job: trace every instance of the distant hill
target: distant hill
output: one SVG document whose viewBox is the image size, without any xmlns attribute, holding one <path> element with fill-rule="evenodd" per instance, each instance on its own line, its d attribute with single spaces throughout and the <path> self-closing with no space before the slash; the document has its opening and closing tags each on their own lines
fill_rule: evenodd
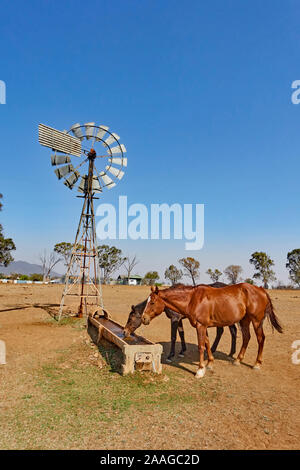
<svg viewBox="0 0 300 470">
<path fill-rule="evenodd" d="M 42 268 L 40 265 L 28 263 L 28 262 L 19 260 L 21 261 L 14 261 L 10 263 L 7 267 L 1 266 L 0 267 L 0 273 L 2 273 L 8 275 L 12 273 L 15 273 L 29 275 L 34 273 L 41 274 L 42 274 Z M 63 275 L 53 271 L 51 273 L 51 277 L 60 277 Z"/>
</svg>

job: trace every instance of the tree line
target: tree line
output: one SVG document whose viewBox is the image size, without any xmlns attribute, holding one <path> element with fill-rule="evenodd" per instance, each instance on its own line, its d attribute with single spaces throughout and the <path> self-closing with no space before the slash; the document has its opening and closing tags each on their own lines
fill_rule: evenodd
<svg viewBox="0 0 300 470">
<path fill-rule="evenodd" d="M 223 272 L 216 268 L 215 269 L 209 268 L 206 272 L 213 282 L 218 282 L 223 275 L 229 284 L 235 284 L 242 281 L 254 284 L 256 280 L 260 280 L 264 288 L 268 289 L 271 282 L 277 280 L 274 270 L 272 269 L 275 263 L 267 253 L 257 251 L 252 253 L 248 263 L 253 265 L 255 272 L 252 278 L 242 279 L 241 275 L 244 269 L 239 265 L 230 265 L 225 268 Z M 165 272 L 165 278 L 169 280 L 172 285 L 176 284 L 185 276 L 189 278 L 194 286 L 200 277 L 200 262 L 192 257 L 178 259 L 178 261 L 182 269 L 178 268 L 174 265 L 169 266 Z M 286 269 L 288 269 L 290 279 L 297 288 L 300 288 L 300 249 L 295 249 L 287 253 Z"/>
<path fill-rule="evenodd" d="M 213 282 L 218 282 L 223 276 L 228 283 L 233 284 L 243 281 L 253 284 L 257 280 L 261 282 L 265 288 L 269 287 L 270 283 L 276 280 L 275 273 L 273 267 L 275 263 L 267 253 L 257 251 L 252 253 L 249 262 L 253 265 L 255 272 L 252 278 L 242 279 L 243 268 L 239 265 L 230 265 L 225 268 L 223 272 L 216 268 L 209 268 L 206 272 Z M 102 245 L 97 247 L 101 277 L 104 283 L 107 283 L 115 272 L 122 268 L 125 272 L 128 281 L 134 269 L 139 262 L 136 256 L 124 256 L 121 249 L 114 246 Z M 187 277 L 194 286 L 200 277 L 200 261 L 191 257 L 178 259 L 179 268 L 174 265 L 170 265 L 164 272 L 164 276 L 172 285 L 181 281 L 183 277 Z M 298 287 L 300 287 L 300 249 L 295 249 L 287 254 L 286 268 L 288 269 L 291 281 Z M 64 261 L 66 267 L 69 265 L 74 244 L 63 242 L 55 245 L 54 252 L 60 255 Z M 143 278 L 143 281 L 148 284 L 153 284 L 159 280 L 159 275 L 157 271 L 148 271 Z"/>
</svg>

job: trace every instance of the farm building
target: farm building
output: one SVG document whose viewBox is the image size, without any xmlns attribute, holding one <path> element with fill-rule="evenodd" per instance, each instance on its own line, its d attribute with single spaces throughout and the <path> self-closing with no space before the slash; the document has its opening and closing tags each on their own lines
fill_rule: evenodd
<svg viewBox="0 0 300 470">
<path fill-rule="evenodd" d="M 139 275 L 133 275 L 128 278 L 126 275 L 119 275 L 117 279 L 117 283 L 119 284 L 128 285 L 141 285 L 143 277 Z"/>
</svg>

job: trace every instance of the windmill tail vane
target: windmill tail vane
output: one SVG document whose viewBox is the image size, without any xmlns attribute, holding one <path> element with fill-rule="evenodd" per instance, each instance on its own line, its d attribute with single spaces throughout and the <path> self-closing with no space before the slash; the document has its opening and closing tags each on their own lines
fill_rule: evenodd
<svg viewBox="0 0 300 470">
<path fill-rule="evenodd" d="M 109 127 L 103 125 L 97 126 L 93 121 L 82 125 L 77 123 L 72 126 L 69 131 L 60 131 L 43 124 L 39 124 L 39 141 L 41 145 L 51 148 L 54 153 L 51 156 L 51 165 L 55 167 L 54 172 L 59 180 L 63 180 L 64 184 L 72 191 L 76 187 L 84 200 L 70 260 L 65 278 L 65 284 L 61 300 L 58 318 L 74 314 L 72 308 L 66 311 L 66 299 L 71 298 L 73 302 L 77 300 L 77 309 L 76 316 L 81 317 L 88 314 L 92 308 L 98 307 L 103 309 L 103 301 L 95 225 L 94 200 L 99 198 L 95 195 L 102 193 L 104 189 L 111 189 L 123 178 L 127 164 L 126 149 L 124 144 L 120 144 L 120 138 L 117 134 L 109 132 Z"/>
</svg>

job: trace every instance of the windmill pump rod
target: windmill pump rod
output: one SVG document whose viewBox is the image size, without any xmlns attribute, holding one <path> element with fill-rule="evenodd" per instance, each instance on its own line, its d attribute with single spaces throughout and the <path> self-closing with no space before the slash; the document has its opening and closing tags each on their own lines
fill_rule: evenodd
<svg viewBox="0 0 300 470">
<path fill-rule="evenodd" d="M 89 164 L 88 176 L 87 189 L 88 194 L 91 195 L 92 191 L 92 185 L 94 169 L 94 161 L 96 157 L 96 153 L 94 149 L 92 148 L 89 152 L 88 154 Z"/>
</svg>

